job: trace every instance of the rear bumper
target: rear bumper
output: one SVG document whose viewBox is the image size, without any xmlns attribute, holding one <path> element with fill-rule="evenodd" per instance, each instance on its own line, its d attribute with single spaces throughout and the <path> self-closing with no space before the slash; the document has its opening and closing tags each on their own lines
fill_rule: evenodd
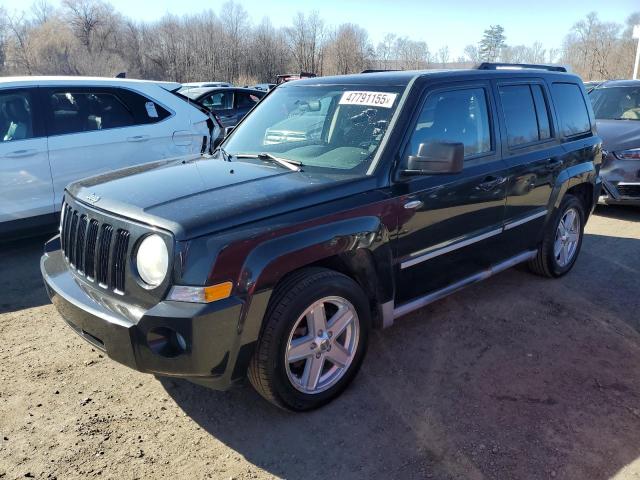
<svg viewBox="0 0 640 480">
<path fill-rule="evenodd" d="M 41 260 L 41 271 L 49 297 L 65 321 L 77 334 L 116 361 L 141 372 L 185 378 L 212 388 L 225 390 L 244 377 L 244 372 L 235 372 L 235 362 L 240 346 L 238 327 L 244 303 L 233 297 L 209 304 L 196 304 L 180 302 L 163 301 L 148 309 L 133 306 L 100 291 L 78 279 L 68 268 L 60 249 L 45 253 Z"/>
</svg>

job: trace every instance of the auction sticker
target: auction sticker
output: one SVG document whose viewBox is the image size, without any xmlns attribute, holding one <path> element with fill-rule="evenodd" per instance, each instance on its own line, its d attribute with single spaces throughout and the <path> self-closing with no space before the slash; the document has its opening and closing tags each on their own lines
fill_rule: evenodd
<svg viewBox="0 0 640 480">
<path fill-rule="evenodd" d="M 365 91 L 345 91 L 338 103 L 342 105 L 361 105 L 377 107 L 391 108 L 398 94 L 395 93 L 377 92 Z"/>
</svg>

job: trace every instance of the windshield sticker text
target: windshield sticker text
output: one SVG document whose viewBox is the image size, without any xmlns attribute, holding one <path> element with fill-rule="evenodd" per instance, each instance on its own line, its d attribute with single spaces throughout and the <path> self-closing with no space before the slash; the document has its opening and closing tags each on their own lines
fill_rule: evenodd
<svg viewBox="0 0 640 480">
<path fill-rule="evenodd" d="M 391 108 L 398 94 L 395 93 L 371 92 L 369 91 L 345 91 L 338 103 L 342 105 L 361 105 L 377 107 Z"/>
</svg>

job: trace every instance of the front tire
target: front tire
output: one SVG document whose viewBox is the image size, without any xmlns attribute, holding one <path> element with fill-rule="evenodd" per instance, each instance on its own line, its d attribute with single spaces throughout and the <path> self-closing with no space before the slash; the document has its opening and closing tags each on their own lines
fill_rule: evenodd
<svg viewBox="0 0 640 480">
<path fill-rule="evenodd" d="M 583 203 L 574 195 L 566 194 L 552 219 L 549 223 L 542 242 L 538 249 L 536 256 L 529 262 L 529 268 L 536 274 L 552 278 L 561 277 L 570 271 L 576 262 L 582 243 L 586 216 Z"/>
<path fill-rule="evenodd" d="M 368 300 L 360 286 L 348 276 L 331 270 L 319 268 L 309 268 L 293 274 L 276 288 L 266 314 L 263 330 L 249 367 L 249 379 L 253 386 L 265 399 L 282 408 L 297 411 L 304 411 L 317 408 L 331 401 L 343 391 L 357 374 L 365 354 L 371 322 Z"/>
</svg>

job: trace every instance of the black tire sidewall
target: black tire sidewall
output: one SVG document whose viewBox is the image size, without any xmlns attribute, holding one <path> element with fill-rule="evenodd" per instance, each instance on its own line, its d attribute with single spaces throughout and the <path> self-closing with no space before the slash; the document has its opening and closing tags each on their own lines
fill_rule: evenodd
<svg viewBox="0 0 640 480">
<path fill-rule="evenodd" d="M 574 265 L 579 255 L 584 235 L 585 221 L 585 216 L 584 207 L 578 198 L 572 195 L 567 195 L 563 200 L 558 210 L 551 229 L 548 234 L 549 236 L 547 243 L 547 250 L 546 254 L 548 263 L 554 276 L 559 277 L 569 272 Z M 563 267 L 559 265 L 555 257 L 554 250 L 555 236 L 559 223 L 567 211 L 572 208 L 578 212 L 580 222 L 579 237 L 577 247 L 572 259 L 568 264 Z"/>
<path fill-rule="evenodd" d="M 347 387 L 359 370 L 366 351 L 371 322 L 367 297 L 357 283 L 343 275 L 339 274 L 328 279 L 313 284 L 303 289 L 281 314 L 284 321 L 279 322 L 275 337 L 278 339 L 271 347 L 269 355 L 274 391 L 281 401 L 291 409 L 301 411 L 316 408 L 327 403 L 338 395 Z M 285 356 L 288 339 L 292 329 L 297 320 L 304 311 L 317 300 L 330 296 L 337 296 L 345 298 L 355 307 L 358 316 L 359 328 L 359 337 L 356 355 L 344 376 L 332 387 L 322 392 L 315 394 L 306 394 L 296 389 L 291 383 L 286 373 Z"/>
</svg>

